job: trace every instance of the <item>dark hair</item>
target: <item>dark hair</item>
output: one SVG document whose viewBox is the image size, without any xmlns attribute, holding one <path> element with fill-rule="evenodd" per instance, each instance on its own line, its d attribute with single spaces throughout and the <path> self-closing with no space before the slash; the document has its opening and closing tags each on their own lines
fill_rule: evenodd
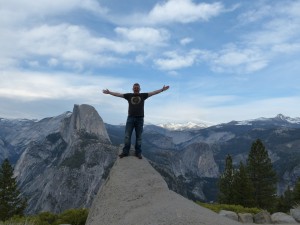
<svg viewBox="0 0 300 225">
<path fill-rule="evenodd" d="M 140 86 L 139 83 L 136 83 L 132 86 Z"/>
</svg>

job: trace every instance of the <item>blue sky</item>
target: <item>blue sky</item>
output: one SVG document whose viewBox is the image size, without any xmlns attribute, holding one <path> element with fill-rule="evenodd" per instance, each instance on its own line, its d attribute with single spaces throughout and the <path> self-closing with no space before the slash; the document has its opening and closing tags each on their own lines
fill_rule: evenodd
<svg viewBox="0 0 300 225">
<path fill-rule="evenodd" d="M 72 111 L 73 104 L 90 104 L 94 106 L 104 121 L 111 124 L 125 123 L 127 111 L 127 103 L 124 99 L 102 94 L 103 89 L 124 93 L 131 92 L 133 83 L 139 82 L 143 92 L 149 92 L 170 84 L 170 90 L 147 99 L 145 109 L 145 122 L 154 124 L 171 122 L 182 123 L 190 121 L 216 124 L 236 120 L 254 119 L 260 117 L 274 117 L 279 113 L 293 117 L 299 117 L 300 105 L 300 0 L 294 0 L 217 1 L 171 0 L 164 1 L 152 0 L 108 0 L 37 0 L 0 0 L 0 117 L 39 119 L 58 115 L 66 111 Z"/>
</svg>

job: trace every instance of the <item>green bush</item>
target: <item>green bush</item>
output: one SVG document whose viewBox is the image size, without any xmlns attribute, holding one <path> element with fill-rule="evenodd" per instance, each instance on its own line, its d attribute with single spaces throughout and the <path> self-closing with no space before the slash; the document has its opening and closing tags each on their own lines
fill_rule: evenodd
<svg viewBox="0 0 300 225">
<path fill-rule="evenodd" d="M 207 203 L 197 202 L 197 204 L 198 204 L 213 211 L 218 213 L 219 212 L 222 210 L 226 210 L 231 211 L 238 213 L 249 213 L 256 214 L 263 210 L 259 209 L 260 208 L 249 208 L 238 205 L 219 204 L 211 204 Z"/>
<path fill-rule="evenodd" d="M 64 211 L 60 214 L 54 214 L 50 212 L 42 212 L 37 215 L 33 216 L 29 216 L 23 217 L 19 216 L 15 216 L 4 222 L 0 221 L 0 225 L 55 225 L 64 224 L 81 225 L 85 225 L 86 220 L 88 215 L 88 210 L 86 209 L 72 209 Z"/>
<path fill-rule="evenodd" d="M 29 216 L 28 217 L 20 216 L 14 216 L 4 222 L 0 221 L 0 225 L 41 225 L 37 222 L 37 218 Z"/>
<path fill-rule="evenodd" d="M 56 219 L 55 225 L 62 224 L 82 225 L 86 225 L 85 224 L 88 214 L 88 210 L 86 209 L 71 209 L 65 211 L 61 214 L 59 215 L 57 221 Z"/>
<path fill-rule="evenodd" d="M 55 223 L 58 217 L 57 215 L 53 214 L 50 212 L 42 212 L 37 215 L 37 221 L 39 225 L 51 225 Z"/>
</svg>

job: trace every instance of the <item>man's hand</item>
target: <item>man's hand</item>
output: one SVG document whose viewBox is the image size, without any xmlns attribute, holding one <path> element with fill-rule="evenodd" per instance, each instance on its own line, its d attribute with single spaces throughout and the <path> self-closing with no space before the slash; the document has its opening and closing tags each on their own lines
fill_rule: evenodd
<svg viewBox="0 0 300 225">
<path fill-rule="evenodd" d="M 162 91 L 168 90 L 169 88 L 169 86 L 165 86 L 165 84 L 162 89 Z"/>
<path fill-rule="evenodd" d="M 107 89 L 103 89 L 103 93 L 106 94 L 110 94 L 110 91 Z"/>
<path fill-rule="evenodd" d="M 148 93 L 149 97 L 153 96 L 154 95 L 158 94 L 164 91 L 169 89 L 169 86 L 165 86 L 164 84 L 163 88 L 159 89 L 160 90 L 153 91 Z"/>
<path fill-rule="evenodd" d="M 123 94 L 115 92 L 110 91 L 107 89 L 103 89 L 103 93 L 105 94 L 109 94 L 116 97 L 124 97 Z"/>
</svg>

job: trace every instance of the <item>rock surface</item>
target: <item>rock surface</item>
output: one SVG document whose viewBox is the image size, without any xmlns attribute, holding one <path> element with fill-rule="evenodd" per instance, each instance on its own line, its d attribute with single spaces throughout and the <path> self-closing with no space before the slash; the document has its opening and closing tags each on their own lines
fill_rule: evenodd
<svg viewBox="0 0 300 225">
<path fill-rule="evenodd" d="M 224 216 L 233 220 L 238 221 L 238 217 L 237 213 L 230 211 L 225 210 L 221 210 L 219 213 L 219 215 Z"/>
<path fill-rule="evenodd" d="M 26 209 L 26 214 L 35 214 L 44 211 L 49 211 L 55 213 L 60 213 L 65 210 L 72 208 L 89 208 L 99 188 L 104 182 L 110 169 L 117 157 L 118 148 L 111 145 L 103 122 L 101 118 L 93 107 L 88 105 L 75 105 L 72 113 L 65 114 L 59 117 L 46 119 L 34 125 L 42 127 L 40 133 L 38 129 L 31 129 L 34 134 L 39 137 L 28 143 L 16 165 L 15 170 L 15 174 L 23 195 L 28 198 L 28 206 Z M 41 126 L 46 123 L 47 126 Z"/>
<path fill-rule="evenodd" d="M 250 213 L 238 213 L 239 221 L 243 223 L 253 224 L 254 223 L 253 220 L 253 215 Z"/>
<path fill-rule="evenodd" d="M 297 222 L 300 222 L 300 208 L 298 207 L 290 210 L 290 213 Z"/>
<path fill-rule="evenodd" d="M 254 222 L 260 224 L 271 224 L 272 222 L 270 213 L 266 211 L 262 211 L 254 215 Z"/>
<path fill-rule="evenodd" d="M 141 161 L 134 156 L 130 156 L 122 159 L 117 159 L 112 169 L 106 182 L 99 191 L 93 203 L 87 220 L 86 225 L 168 225 L 196 225 L 200 224 L 205 225 L 238 225 L 240 223 L 221 216 L 208 209 L 202 207 L 168 189 L 167 184 L 155 169 L 149 163 L 144 157 Z"/>
<path fill-rule="evenodd" d="M 271 215 L 271 219 L 274 224 L 280 224 L 284 223 L 289 224 L 295 224 L 297 223 L 295 219 L 291 216 L 285 213 L 280 212 L 276 212 L 278 213 L 275 213 Z"/>
</svg>

